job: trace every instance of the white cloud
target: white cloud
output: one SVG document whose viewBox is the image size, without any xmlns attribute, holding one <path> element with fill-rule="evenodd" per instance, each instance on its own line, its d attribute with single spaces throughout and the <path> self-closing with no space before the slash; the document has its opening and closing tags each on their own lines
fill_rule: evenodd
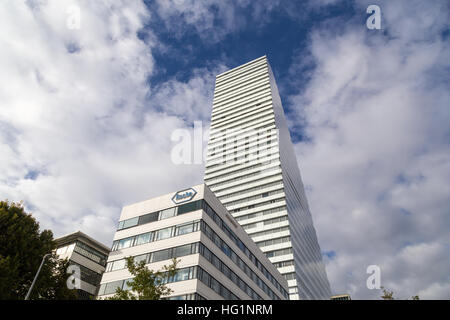
<svg viewBox="0 0 450 320">
<path fill-rule="evenodd" d="M 203 79 L 194 79 L 186 84 L 186 88 L 157 93 L 149 91 L 147 80 L 155 68 L 151 50 L 157 44 L 153 36 L 145 43 L 137 38 L 136 33 L 150 17 L 144 4 L 138 1 L 59 1 L 12 1 L 4 3 L 0 15 L 0 35 L 2 49 L 0 53 L 0 109 L 0 148 L 1 152 L 0 197 L 16 201 L 24 199 L 27 209 L 37 217 L 43 228 L 51 228 L 58 236 L 80 229 L 107 244 L 111 242 L 121 207 L 126 204 L 201 182 L 202 165 L 186 167 L 173 165 L 170 158 L 172 143 L 170 139 L 173 129 L 191 126 L 178 113 L 158 112 L 148 96 L 154 94 L 163 102 L 165 93 L 169 94 L 172 104 L 179 101 L 178 94 L 190 101 L 192 109 L 208 103 L 203 86 L 208 86 Z M 67 28 L 67 8 L 71 5 L 79 6 L 81 14 L 81 27 L 78 31 Z M 172 81 L 167 87 L 182 88 L 182 84 Z"/>
<path fill-rule="evenodd" d="M 382 268 L 382 284 L 394 290 L 396 296 L 406 298 L 419 293 L 425 298 L 450 298 L 447 288 L 450 263 L 448 249 L 450 244 L 449 231 L 450 160 L 449 135 L 449 95 L 448 76 L 441 71 L 449 68 L 450 45 L 440 35 L 447 27 L 448 8 L 442 2 L 433 4 L 416 1 L 395 1 L 381 4 L 384 31 L 368 31 L 360 21 L 339 21 L 339 30 L 320 28 L 312 31 L 310 49 L 316 69 L 309 75 L 311 80 L 299 94 L 290 98 L 294 111 L 291 115 L 294 128 L 301 123 L 310 142 L 297 143 L 296 148 L 300 167 L 308 190 L 307 194 L 322 250 L 335 250 L 336 258 L 327 261 L 327 270 L 333 291 L 337 293 L 349 292 L 356 298 L 378 298 L 381 292 L 366 289 L 366 267 L 374 263 Z M 302 61 L 297 61 L 292 70 L 302 70 Z M 362 2 L 357 8 L 363 12 L 365 8 Z"/>
</svg>

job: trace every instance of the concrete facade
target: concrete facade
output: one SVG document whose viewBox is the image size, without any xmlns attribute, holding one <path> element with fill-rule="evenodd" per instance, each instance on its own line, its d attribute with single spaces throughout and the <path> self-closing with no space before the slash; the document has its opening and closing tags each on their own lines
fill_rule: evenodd
<svg viewBox="0 0 450 320">
<path fill-rule="evenodd" d="M 110 249 L 106 246 L 85 234 L 80 231 L 78 231 L 56 239 L 57 247 L 56 253 L 60 259 L 68 259 L 71 265 L 79 266 L 81 279 L 80 284 L 81 288 L 77 291 L 79 299 L 87 299 L 94 298 L 97 294 L 100 284 L 101 276 L 105 270 L 107 257 L 109 253 Z"/>
<path fill-rule="evenodd" d="M 175 277 L 167 280 L 167 286 L 173 290 L 167 299 L 284 299 L 288 297 L 287 282 L 208 188 L 204 184 L 183 190 L 126 206 L 122 210 L 118 229 L 114 236 L 113 248 L 108 258 L 107 268 L 102 278 L 99 299 L 112 295 L 117 287 L 126 288 L 126 280 L 132 278 L 124 264 L 124 257 L 133 256 L 138 261 L 145 260 L 147 267 L 153 270 L 161 270 L 163 266 L 171 264 L 171 258 L 178 258 L 177 270 L 180 270 Z"/>
<path fill-rule="evenodd" d="M 331 292 L 306 197 L 275 79 L 266 56 L 259 58 L 220 74 L 216 78 L 205 177 L 205 182 L 220 200 L 288 281 L 289 287 L 290 299 L 329 299 Z"/>
</svg>

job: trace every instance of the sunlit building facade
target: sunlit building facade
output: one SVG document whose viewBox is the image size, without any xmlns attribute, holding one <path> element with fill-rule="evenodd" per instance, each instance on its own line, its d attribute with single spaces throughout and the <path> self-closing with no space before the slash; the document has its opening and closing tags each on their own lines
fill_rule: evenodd
<svg viewBox="0 0 450 320">
<path fill-rule="evenodd" d="M 330 299 L 331 292 L 303 185 L 280 98 L 273 74 L 267 58 L 264 56 L 218 75 L 216 79 L 205 173 L 205 182 L 285 278 L 288 282 L 290 299 Z"/>
<path fill-rule="evenodd" d="M 122 211 L 105 271 L 102 278 L 98 297 L 102 299 L 112 296 L 118 288 L 131 290 L 127 283 L 133 278 L 126 266 L 125 257 L 133 257 L 135 262 L 145 261 L 145 265 L 150 269 L 155 271 L 172 264 L 173 257 L 178 260 L 176 275 L 164 278 L 164 284 L 173 291 L 163 299 L 174 300 L 285 300 L 289 298 L 287 282 L 204 183 L 190 188 L 125 206 Z"/>
</svg>

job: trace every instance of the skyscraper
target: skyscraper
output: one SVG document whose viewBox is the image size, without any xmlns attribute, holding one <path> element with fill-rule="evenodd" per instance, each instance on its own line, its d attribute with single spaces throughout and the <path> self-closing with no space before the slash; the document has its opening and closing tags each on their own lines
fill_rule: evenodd
<svg viewBox="0 0 450 320">
<path fill-rule="evenodd" d="M 299 170 L 276 83 L 266 55 L 245 64 L 220 74 L 216 78 L 205 174 L 205 182 L 288 281 L 290 299 L 329 299 L 331 295 L 330 288 Z"/>
</svg>

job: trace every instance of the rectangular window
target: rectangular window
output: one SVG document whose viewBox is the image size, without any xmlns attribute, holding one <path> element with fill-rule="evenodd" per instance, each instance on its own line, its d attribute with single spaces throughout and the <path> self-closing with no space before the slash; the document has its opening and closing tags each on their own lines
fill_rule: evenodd
<svg viewBox="0 0 450 320">
<path fill-rule="evenodd" d="M 135 217 L 135 218 L 128 219 L 123 221 L 122 229 L 132 227 L 137 225 L 138 223 L 138 221 L 139 217 Z"/>
<path fill-rule="evenodd" d="M 193 232 L 194 226 L 194 224 L 190 223 L 188 224 L 182 225 L 177 227 L 176 234 L 177 235 L 181 235 Z"/>
<path fill-rule="evenodd" d="M 150 213 L 139 217 L 139 225 L 140 225 L 156 221 L 158 220 L 158 216 L 159 212 L 153 212 L 155 213 Z"/>
<path fill-rule="evenodd" d="M 166 239 L 171 237 L 172 233 L 172 227 L 167 228 L 163 229 L 157 231 L 156 241 L 157 240 L 161 240 Z"/>
<path fill-rule="evenodd" d="M 119 249 L 121 249 L 130 247 L 132 243 L 133 239 L 133 237 L 129 237 L 131 238 L 127 238 L 120 240 L 119 239 L 118 248 Z"/>
<path fill-rule="evenodd" d="M 137 237 L 136 244 L 134 245 L 139 245 L 143 244 L 148 243 L 151 241 L 151 234 L 150 232 L 148 233 L 142 234 L 138 236 Z"/>
<path fill-rule="evenodd" d="M 109 282 L 111 283 L 106 283 L 105 288 L 104 294 L 106 295 L 109 294 L 113 294 L 115 293 L 117 288 L 122 288 L 123 282 L 123 280 L 118 280 L 120 281 Z"/>
<path fill-rule="evenodd" d="M 197 200 L 199 201 L 196 201 L 184 204 L 179 206 L 178 209 L 178 215 L 184 214 L 190 212 L 197 210 L 201 208 L 201 200 Z"/>
<path fill-rule="evenodd" d="M 147 259 L 148 255 L 146 254 L 142 254 L 144 255 L 141 255 L 134 257 L 134 262 L 137 264 L 141 262 L 142 261 L 148 262 L 147 261 Z"/>
<path fill-rule="evenodd" d="M 159 218 L 160 220 L 169 218 L 175 216 L 175 209 L 177 208 L 173 207 L 175 208 L 171 208 L 160 211 L 160 215 Z"/>
<path fill-rule="evenodd" d="M 187 245 L 181 246 L 174 248 L 173 257 L 180 257 L 185 256 L 191 254 L 191 245 L 189 244 Z"/>
<path fill-rule="evenodd" d="M 125 268 L 126 263 L 125 259 L 120 259 L 122 260 L 118 260 L 114 261 L 111 271 L 113 271 L 123 269 Z"/>
<path fill-rule="evenodd" d="M 166 250 L 161 250 L 153 253 L 152 256 L 152 261 L 150 262 L 155 262 L 162 261 L 168 259 L 170 259 L 170 249 L 164 249 Z"/>
<path fill-rule="evenodd" d="M 180 269 L 175 275 L 173 281 L 175 282 L 179 281 L 188 280 L 189 278 L 189 274 L 190 268 L 183 268 L 185 269 Z"/>
</svg>

